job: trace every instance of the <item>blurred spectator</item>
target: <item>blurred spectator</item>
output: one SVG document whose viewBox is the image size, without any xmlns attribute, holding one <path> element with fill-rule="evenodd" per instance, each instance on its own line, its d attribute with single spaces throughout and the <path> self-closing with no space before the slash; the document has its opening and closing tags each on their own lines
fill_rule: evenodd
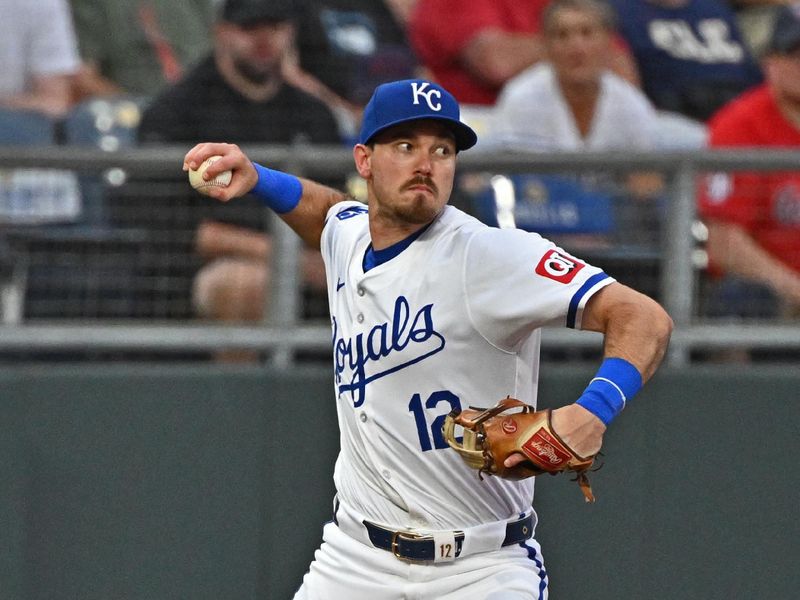
<svg viewBox="0 0 800 600">
<path fill-rule="evenodd" d="M 337 111 L 343 129 L 351 137 L 356 136 L 362 110 L 377 85 L 390 81 L 415 77 L 418 63 L 406 37 L 406 22 L 410 4 L 409 0 L 306 0 L 307 9 L 298 29 L 297 43 L 299 54 L 295 69 L 287 73 L 287 78 L 324 101 Z"/>
<path fill-rule="evenodd" d="M 0 76 L 0 146 L 47 145 L 58 143 L 57 125 L 70 108 L 69 78 L 77 70 L 79 63 L 75 38 L 66 0 L 0 0 L 0 10 L 5 16 L 0 23 L 0 62 L 2 69 Z M 1 169 L 0 174 L 0 224 L 22 225 L 72 221 L 80 215 L 81 200 L 76 177 L 72 173 L 58 170 L 28 169 Z"/>
<path fill-rule="evenodd" d="M 741 33 L 753 56 L 758 59 L 762 57 L 769 42 L 770 34 L 781 6 L 787 4 L 791 4 L 791 0 L 730 0 L 729 4 L 733 7 Z"/>
<path fill-rule="evenodd" d="M 656 113 L 645 95 L 630 83 L 610 71 L 609 64 L 613 32 L 613 15 L 603 0 L 553 0 L 543 14 L 543 40 L 546 59 L 527 69 L 509 81 L 500 94 L 495 109 L 497 134 L 505 139 L 512 138 L 531 147 L 547 150 L 653 149 L 656 145 Z"/>
<path fill-rule="evenodd" d="M 424 65 L 430 69 L 437 81 L 453 93 L 462 104 L 494 105 L 501 87 L 511 78 L 543 58 L 544 49 L 540 34 L 541 14 L 549 0 L 418 0 L 409 23 L 410 39 Z M 613 46 L 611 63 L 613 70 L 630 80 L 635 80 L 635 69 L 631 57 L 618 45 Z"/>
<path fill-rule="evenodd" d="M 69 77 L 77 71 L 79 64 L 75 38 L 67 0 L 0 0 L 0 9 L 5 16 L 0 25 L 0 57 L 3 67 L 0 76 L 0 107 L 16 110 L 31 111 L 55 118 L 63 116 L 70 107 Z"/>
<path fill-rule="evenodd" d="M 213 52 L 205 58 L 182 80 L 159 95 L 146 110 L 140 128 L 140 141 L 194 143 L 201 140 L 225 139 L 235 143 L 289 143 L 299 135 L 314 143 L 340 143 L 336 122 L 328 109 L 324 105 L 286 83 L 282 75 L 282 62 L 294 43 L 295 23 L 299 16 L 298 3 L 293 0 L 272 0 L 262 3 L 257 0 L 227 0 L 213 33 Z"/>
<path fill-rule="evenodd" d="M 542 35 L 546 59 L 527 69 L 506 84 L 495 107 L 495 141 L 504 147 L 540 151 L 619 150 L 650 150 L 656 148 L 658 123 L 655 111 L 641 91 L 609 70 L 610 50 L 613 43 L 613 13 L 602 0 L 553 0 L 544 11 L 542 18 Z M 555 180 L 550 176 L 530 176 L 519 188 L 525 189 L 532 178 L 545 183 L 545 188 L 558 181 L 558 189 L 551 188 L 547 202 L 560 204 L 555 214 L 570 214 L 575 228 L 588 233 L 599 232 L 612 215 L 600 216 L 596 213 L 603 205 L 608 212 L 614 211 L 609 195 L 621 195 L 616 212 L 631 206 L 637 214 L 637 228 L 627 228 L 626 241 L 631 241 L 633 233 L 642 234 L 651 242 L 655 224 L 642 221 L 640 213 L 652 212 L 637 200 L 650 199 L 660 188 L 661 180 L 658 175 L 635 173 L 624 179 L 624 190 L 618 190 L 614 179 L 603 176 L 581 178 L 581 184 L 570 191 L 561 179 Z M 538 231 L 547 223 L 538 222 L 529 227 Z M 533 202 L 543 206 L 545 201 L 538 196 Z M 578 242 L 573 236 L 568 243 L 574 246 Z M 583 241 L 600 242 L 597 236 Z M 626 211 L 625 219 L 629 221 L 634 217 Z M 592 224 L 598 229 L 593 232 L 588 229 Z"/>
<path fill-rule="evenodd" d="M 800 305 L 800 171 L 793 172 L 717 174 L 709 177 L 700 205 L 701 214 L 709 228 L 708 250 L 713 275 L 727 275 L 713 286 L 708 312 L 712 316 L 760 317 L 790 314 L 797 316 Z M 800 148 L 800 3 L 782 7 L 764 57 L 765 85 L 745 93 L 720 111 L 710 122 L 710 143 L 712 147 Z"/>
<path fill-rule="evenodd" d="M 74 81 L 74 93 L 78 101 L 90 97 L 114 95 L 127 95 L 146 98 L 152 97 L 169 84 L 174 83 L 210 50 L 210 31 L 213 20 L 214 8 L 211 0 L 70 0 L 83 64 L 79 74 Z"/>
<path fill-rule="evenodd" d="M 226 140 L 233 143 L 290 143 L 301 137 L 311 143 L 328 144 L 341 142 L 333 115 L 324 104 L 287 84 L 282 78 L 281 64 L 292 45 L 298 8 L 291 0 L 260 2 L 253 0 L 228 0 L 214 29 L 214 51 L 181 81 L 157 97 L 144 113 L 138 137 L 142 143 L 173 143 L 192 144 L 205 140 Z M 241 205 L 238 222 L 229 222 L 233 213 L 219 210 L 219 203 L 204 199 L 184 185 L 192 201 L 203 205 L 190 210 L 200 223 L 194 227 L 196 250 L 207 262 L 195 277 L 192 302 L 203 317 L 231 321 L 253 321 L 262 317 L 269 281 L 270 242 L 263 230 L 264 211 L 256 200 Z M 319 253 L 308 250 L 303 257 L 305 280 L 318 294 L 326 294 Z"/>
<path fill-rule="evenodd" d="M 58 143 L 58 125 L 70 107 L 70 78 L 79 66 L 76 41 L 66 0 L 0 0 L 0 9 L 5 16 L 0 24 L 0 62 L 2 69 L 0 76 L 0 146 L 47 146 Z M 77 177 L 71 172 L 52 169 L 6 169 L 0 169 L 0 320 L 5 324 L 17 324 L 23 319 L 30 272 L 30 264 L 26 230 L 40 230 L 43 224 L 75 222 L 81 215 L 82 203 Z"/>
<path fill-rule="evenodd" d="M 732 9 L 724 0 L 609 0 L 616 10 L 619 30 L 631 49 L 636 60 L 643 90 L 658 109 L 676 112 L 700 121 L 705 121 L 724 104 L 743 91 L 760 83 L 762 79 L 760 70 L 744 42 Z"/>
</svg>

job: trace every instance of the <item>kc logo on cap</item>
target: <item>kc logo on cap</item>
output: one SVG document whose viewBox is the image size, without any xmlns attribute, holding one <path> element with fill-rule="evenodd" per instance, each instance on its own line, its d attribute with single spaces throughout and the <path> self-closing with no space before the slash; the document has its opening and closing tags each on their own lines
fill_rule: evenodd
<svg viewBox="0 0 800 600">
<path fill-rule="evenodd" d="M 430 83 L 428 82 L 421 82 L 411 82 L 412 91 L 413 91 L 414 104 L 419 104 L 419 97 L 422 96 L 425 100 L 430 108 L 435 111 L 440 111 L 442 107 L 441 103 L 434 103 L 431 99 L 432 96 L 441 99 L 442 95 L 438 89 L 431 89 L 426 92 L 425 90 L 429 87 Z"/>
<path fill-rule="evenodd" d="M 454 135 L 457 150 L 464 150 L 473 146 L 477 141 L 477 136 L 471 128 L 460 120 L 460 109 L 457 101 L 449 92 L 434 82 L 423 80 L 401 80 L 380 85 L 375 90 L 369 102 L 365 108 L 358 143 L 367 144 L 380 132 L 395 125 L 421 119 L 432 119 L 442 122 Z"/>
</svg>

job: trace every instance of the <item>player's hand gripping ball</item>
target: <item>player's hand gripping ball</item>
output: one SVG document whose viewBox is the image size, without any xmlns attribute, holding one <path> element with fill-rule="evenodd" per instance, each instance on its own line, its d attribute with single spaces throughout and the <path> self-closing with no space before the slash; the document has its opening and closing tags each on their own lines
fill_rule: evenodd
<svg viewBox="0 0 800 600">
<path fill-rule="evenodd" d="M 216 177 L 207 181 L 203 179 L 203 175 L 208 167 L 222 157 L 220 156 L 211 156 L 202 163 L 196 170 L 190 169 L 188 172 L 189 181 L 192 187 L 202 194 L 208 195 L 209 190 L 216 187 L 226 187 L 230 184 L 232 177 L 232 171 L 228 170 L 218 174 Z"/>
<path fill-rule="evenodd" d="M 587 502 L 595 502 L 587 474 L 594 462 L 594 456 L 583 457 L 574 452 L 551 428 L 550 410 L 536 411 L 531 406 L 508 396 L 489 409 L 477 409 L 455 410 L 446 417 L 443 427 L 443 434 L 448 444 L 457 451 L 468 465 L 477 470 L 481 480 L 483 473 L 516 480 L 547 473 L 554 475 L 568 471 L 574 473 Z M 526 457 L 524 461 L 512 467 L 505 467 L 505 461 L 512 453 L 519 453 Z M 462 442 L 456 440 L 456 425 L 464 429 Z M 509 412 L 517 408 L 522 408 L 516 412 Z"/>
</svg>

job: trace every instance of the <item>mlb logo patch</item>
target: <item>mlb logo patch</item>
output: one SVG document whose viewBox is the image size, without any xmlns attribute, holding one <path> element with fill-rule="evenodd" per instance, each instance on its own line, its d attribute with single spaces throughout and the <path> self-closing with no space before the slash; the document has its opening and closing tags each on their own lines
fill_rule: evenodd
<svg viewBox="0 0 800 600">
<path fill-rule="evenodd" d="M 535 272 L 539 275 L 543 276 L 564 284 L 571 282 L 579 271 L 585 266 L 585 264 L 563 253 L 553 250 L 549 250 L 541 259 L 536 267 Z"/>
</svg>

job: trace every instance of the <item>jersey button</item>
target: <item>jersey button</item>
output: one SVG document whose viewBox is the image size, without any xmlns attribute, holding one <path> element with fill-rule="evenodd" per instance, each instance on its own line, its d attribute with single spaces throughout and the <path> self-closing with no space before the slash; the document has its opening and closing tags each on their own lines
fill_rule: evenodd
<svg viewBox="0 0 800 600">
<path fill-rule="evenodd" d="M 382 472 L 382 476 L 387 480 L 391 478 L 391 474 L 388 469 L 384 469 Z"/>
<path fill-rule="evenodd" d="M 368 419 L 367 414 L 362 412 L 359 416 L 359 417 L 362 422 L 366 422 Z"/>
<path fill-rule="evenodd" d="M 357 289 L 357 293 L 358 295 L 363 297 L 365 294 L 366 293 L 364 288 L 360 287 Z"/>
<path fill-rule="evenodd" d="M 356 318 L 357 322 L 359 323 L 363 323 L 364 319 L 364 315 L 360 313 L 359 313 Z"/>
</svg>

